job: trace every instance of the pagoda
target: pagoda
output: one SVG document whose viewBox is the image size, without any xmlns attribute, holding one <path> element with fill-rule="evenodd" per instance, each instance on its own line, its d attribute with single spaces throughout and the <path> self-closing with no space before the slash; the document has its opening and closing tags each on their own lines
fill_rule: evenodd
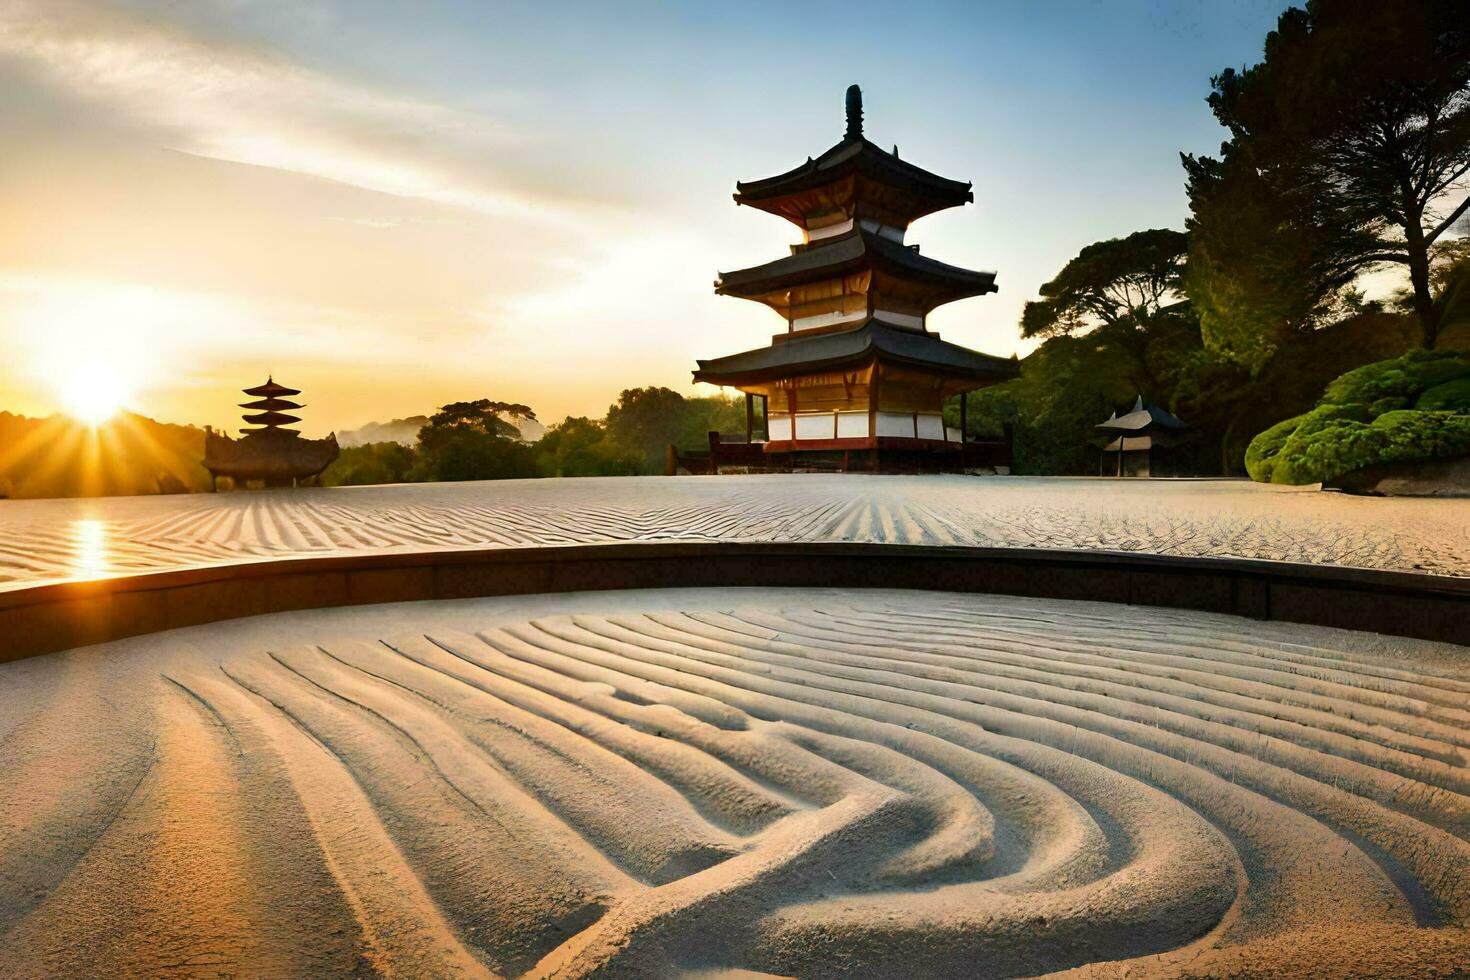
<svg viewBox="0 0 1470 980">
<path fill-rule="evenodd" d="M 1179 460 L 1170 452 L 1193 436 L 1189 425 L 1162 407 L 1144 401 L 1140 393 L 1131 409 L 1120 417 L 1115 410 L 1109 418 L 1095 427 L 1117 436 L 1103 446 L 1099 475 L 1107 475 L 1104 470 L 1113 469 L 1117 477 L 1147 477 L 1167 474 L 1155 471 L 1162 469 L 1171 471 L 1166 475 L 1179 476 Z M 1115 465 L 1109 465 L 1108 454 L 1116 454 Z"/>
<path fill-rule="evenodd" d="M 286 427 L 302 420 L 287 412 L 305 407 L 288 399 L 301 391 L 281 385 L 268 376 L 267 383 L 242 390 L 256 399 L 239 405 L 253 412 L 242 417 L 251 428 L 242 429 L 238 440 L 212 430 L 206 430 L 204 467 L 209 471 L 217 489 L 219 476 L 231 477 L 238 487 L 258 483 L 267 487 L 285 487 L 303 485 L 316 480 L 324 469 L 339 456 L 339 448 L 334 432 L 324 439 L 305 439 L 297 431 Z"/>
<path fill-rule="evenodd" d="M 766 347 L 699 362 L 693 379 L 745 391 L 748 442 L 752 441 L 757 399 L 765 419 L 763 453 L 799 466 L 805 457 L 840 461 L 843 468 L 878 470 L 957 469 L 964 467 L 965 398 L 960 398 L 960 428 L 946 426 L 942 412 L 947 398 L 1016 377 L 1016 361 L 979 353 L 945 341 L 927 327 L 928 314 L 943 304 L 996 291 L 995 273 L 966 270 L 922 255 L 918 246 L 904 241 L 911 223 L 924 215 L 973 202 L 972 185 L 934 175 L 864 138 L 861 90 L 855 85 L 847 89 L 845 138 L 832 148 L 784 174 L 736 185 L 735 202 L 787 219 L 801 229 L 803 238 L 787 256 L 766 264 L 718 275 L 715 293 L 760 302 L 782 315 L 787 327 Z"/>
</svg>

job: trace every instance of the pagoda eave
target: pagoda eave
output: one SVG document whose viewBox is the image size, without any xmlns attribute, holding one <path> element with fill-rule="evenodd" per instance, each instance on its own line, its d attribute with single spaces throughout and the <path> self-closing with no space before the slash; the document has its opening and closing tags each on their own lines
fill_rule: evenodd
<svg viewBox="0 0 1470 980">
<path fill-rule="evenodd" d="M 693 381 L 734 387 L 761 384 L 802 375 L 862 366 L 875 362 L 917 368 L 935 376 L 973 383 L 977 387 L 1012 379 L 1020 375 L 1016 361 L 982 354 L 942 340 L 933 334 L 897 328 L 871 318 L 855 329 L 800 338 L 715 359 L 699 360 Z"/>
<path fill-rule="evenodd" d="M 292 389 L 274 382 L 273 379 L 268 379 L 267 383 L 251 388 L 243 389 L 243 393 L 254 396 L 266 397 L 293 396 L 302 393 L 297 389 Z"/>
<path fill-rule="evenodd" d="M 912 218 L 974 201 L 971 184 L 942 177 L 901 159 L 864 138 L 843 140 L 821 155 L 783 174 L 747 182 L 737 182 L 735 197 L 737 203 L 768 211 L 802 224 L 782 209 L 782 200 L 833 185 L 848 178 L 860 177 L 900 193 L 915 201 L 921 213 L 912 214 Z"/>
<path fill-rule="evenodd" d="M 1156 405 L 1145 403 L 1140 395 L 1131 411 L 1120 417 L 1115 416 L 1094 427 L 1119 432 L 1130 438 L 1147 434 L 1162 434 L 1183 432 L 1191 428 L 1188 424 L 1166 410 Z"/>
<path fill-rule="evenodd" d="M 924 257 L 915 249 L 869 232 L 859 230 L 801 250 L 791 255 L 763 265 L 721 274 L 715 285 L 716 294 L 758 299 L 788 288 L 837 278 L 866 269 L 879 270 L 906 281 L 939 287 L 945 298 L 936 297 L 936 306 L 957 299 L 996 291 L 995 274 L 964 269 Z"/>
<path fill-rule="evenodd" d="M 299 417 L 276 411 L 269 411 L 261 413 L 243 416 L 242 420 L 251 425 L 257 425 L 272 427 L 294 424 L 302 421 Z"/>
<path fill-rule="evenodd" d="M 307 406 L 282 398 L 264 398 L 245 403 L 238 403 L 238 407 L 250 409 L 269 411 L 277 411 L 301 409 Z"/>
<path fill-rule="evenodd" d="M 885 188 L 863 188 L 851 185 L 844 187 L 821 187 L 760 201 L 743 200 L 740 194 L 733 195 L 736 204 L 751 207 L 782 218 L 810 232 L 823 226 L 813 218 L 820 215 L 837 215 L 839 220 L 870 221 L 896 228 L 905 228 L 922 217 L 973 201 L 973 194 L 968 194 L 962 199 L 928 199 L 896 194 Z"/>
<path fill-rule="evenodd" d="M 261 480 L 270 485 L 289 485 L 294 481 L 316 477 L 338 457 L 339 448 L 334 434 L 324 439 L 305 439 L 292 430 L 275 429 L 245 430 L 245 436 L 238 440 L 213 432 L 206 433 L 204 466 L 216 477 L 225 476 L 240 480 Z"/>
</svg>

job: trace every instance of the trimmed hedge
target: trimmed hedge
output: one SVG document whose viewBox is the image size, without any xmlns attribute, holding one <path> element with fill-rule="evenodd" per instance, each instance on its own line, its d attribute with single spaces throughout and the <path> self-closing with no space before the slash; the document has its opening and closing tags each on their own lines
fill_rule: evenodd
<svg viewBox="0 0 1470 980">
<path fill-rule="evenodd" d="M 1449 458 L 1470 454 L 1470 354 L 1452 351 L 1411 351 L 1405 355 L 1352 370 L 1329 384 L 1321 402 L 1310 412 L 1279 423 L 1257 436 L 1248 447 L 1245 460 L 1247 471 L 1256 481 L 1298 485 L 1328 481 L 1370 465 Z"/>
</svg>

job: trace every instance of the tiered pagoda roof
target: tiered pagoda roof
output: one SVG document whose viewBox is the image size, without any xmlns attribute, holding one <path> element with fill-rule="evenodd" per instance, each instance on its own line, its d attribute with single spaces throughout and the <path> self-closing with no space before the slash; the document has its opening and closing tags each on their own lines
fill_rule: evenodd
<svg viewBox="0 0 1470 980">
<path fill-rule="evenodd" d="M 966 270 L 921 255 L 917 247 L 896 242 L 878 233 L 857 228 L 837 237 L 798 247 L 793 254 L 759 266 L 721 274 L 715 285 L 715 293 L 765 301 L 779 309 L 783 304 L 780 294 L 795 286 L 841 278 L 855 272 L 870 271 L 923 286 L 925 311 L 955 300 L 997 291 L 995 273 Z"/>
<path fill-rule="evenodd" d="M 785 173 L 736 185 L 735 202 L 779 215 L 808 230 L 845 218 L 869 219 L 900 228 L 925 215 L 973 201 L 972 184 L 942 177 L 899 158 L 896 145 L 891 153 L 863 137 L 861 93 L 856 84 L 847 91 L 847 130 L 843 140 L 818 156 Z"/>
<path fill-rule="evenodd" d="M 242 391 L 255 399 L 239 405 L 254 412 L 242 417 L 251 428 L 242 429 L 238 440 L 210 430 L 206 432 L 204 465 L 215 480 L 222 476 L 229 477 L 241 484 L 259 481 L 268 486 L 290 486 L 317 479 L 321 473 L 340 454 L 335 432 L 324 439 L 305 439 L 298 431 L 284 427 L 302 420 L 289 412 L 305 407 L 289 398 L 301 392 L 277 383 L 269 376 L 267 382 Z"/>
<path fill-rule="evenodd" d="M 694 372 L 694 380 L 726 385 L 756 384 L 788 376 L 795 372 L 831 371 L 865 364 L 877 357 L 883 361 L 923 368 L 936 375 L 987 381 L 1016 376 L 1018 370 L 1015 361 L 981 353 L 941 340 L 936 334 L 897 328 L 870 317 L 854 329 L 794 337 L 788 341 L 728 356 L 698 361 L 699 369 Z"/>
<path fill-rule="evenodd" d="M 760 265 L 718 274 L 715 293 L 762 302 L 786 318 L 788 330 L 772 346 L 700 362 L 694 379 L 717 384 L 751 385 L 867 361 L 896 362 L 959 381 L 993 382 L 1016 376 L 1018 369 L 1013 360 L 988 356 L 945 342 L 927 332 L 926 317 L 933 309 L 951 302 L 997 291 L 995 273 L 961 268 L 927 257 L 904 239 L 909 224 L 920 216 L 974 201 L 971 184 L 940 177 L 878 147 L 863 136 L 861 91 L 854 85 L 847 91 L 847 130 L 843 140 L 817 158 L 778 176 L 737 184 L 736 201 L 783 217 L 804 229 L 804 241 L 792 246 L 790 255 Z"/>
<path fill-rule="evenodd" d="M 242 391 L 247 395 L 264 396 L 246 403 L 240 403 L 239 407 L 260 410 L 257 414 L 249 414 L 241 417 L 248 425 L 264 427 L 260 429 L 244 429 L 246 433 L 274 429 L 302 421 L 300 417 L 288 414 L 284 410 L 297 410 L 306 407 L 283 396 L 292 396 L 300 394 L 299 390 L 289 388 L 274 382 L 273 377 L 268 377 L 268 382 Z M 282 430 L 294 433 L 295 430 Z"/>
</svg>

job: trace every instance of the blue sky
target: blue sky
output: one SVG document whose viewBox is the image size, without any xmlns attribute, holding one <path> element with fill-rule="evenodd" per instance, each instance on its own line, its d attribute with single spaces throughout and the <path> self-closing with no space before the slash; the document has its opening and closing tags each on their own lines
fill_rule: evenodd
<svg viewBox="0 0 1470 980">
<path fill-rule="evenodd" d="M 101 358 L 88 375 L 117 370 L 131 407 L 159 417 L 226 424 L 233 401 L 227 393 L 274 369 L 314 395 L 306 429 L 344 428 L 479 394 L 529 403 L 547 418 L 601 413 L 622 387 L 662 383 L 687 391 L 692 360 L 763 344 L 782 324 L 764 307 L 711 295 L 715 272 L 776 258 L 796 235 L 783 221 L 732 205 L 733 182 L 785 170 L 841 138 L 844 88 L 863 85 L 870 138 L 943 175 L 975 182 L 975 205 L 923 219 L 909 236 L 937 259 L 998 272 L 999 293 L 943 308 L 930 321 L 946 338 L 993 353 L 1026 352 L 1015 327 L 1021 304 L 1084 244 L 1154 226 L 1182 227 L 1186 211 L 1179 151 L 1213 152 L 1222 137 L 1204 102 L 1211 73 L 1257 60 L 1280 2 L 839 3 L 487 3 L 11 0 L 0 15 L 0 121 L 13 152 L 0 171 L 0 351 L 16 368 L 0 381 L 0 406 L 41 414 L 58 408 L 76 358 Z"/>
</svg>

